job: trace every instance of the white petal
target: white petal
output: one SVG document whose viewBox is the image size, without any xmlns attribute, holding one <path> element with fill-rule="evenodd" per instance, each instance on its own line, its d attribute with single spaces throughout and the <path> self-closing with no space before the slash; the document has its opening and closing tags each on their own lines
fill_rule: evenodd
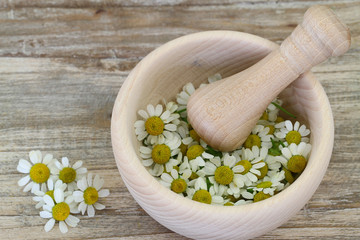
<svg viewBox="0 0 360 240">
<path fill-rule="evenodd" d="M 83 192 L 79 191 L 75 191 L 74 190 L 73 195 L 75 202 L 80 202 L 84 201 L 83 194 Z"/>
<path fill-rule="evenodd" d="M 70 195 L 66 197 L 65 202 L 66 203 L 69 205 L 73 202 L 74 202 L 74 197 L 71 195 Z"/>
<path fill-rule="evenodd" d="M 249 181 L 256 182 L 258 180 L 256 176 L 250 172 L 249 172 L 245 175 L 251 180 Z"/>
<path fill-rule="evenodd" d="M 94 181 L 93 183 L 93 187 L 98 191 L 101 189 L 104 183 L 104 181 L 105 180 L 101 179 L 99 175 L 95 175 Z"/>
<path fill-rule="evenodd" d="M 155 109 L 155 116 L 160 116 L 163 110 L 163 109 L 162 105 L 158 104 Z"/>
<path fill-rule="evenodd" d="M 87 168 L 81 167 L 82 168 L 78 168 L 76 171 L 77 174 L 80 175 L 87 173 Z"/>
<path fill-rule="evenodd" d="M 101 210 L 105 209 L 105 205 L 101 204 L 97 202 L 92 205 L 96 208 L 94 209 Z"/>
<path fill-rule="evenodd" d="M 234 172 L 235 173 L 241 173 L 245 170 L 244 166 L 240 165 L 237 165 L 232 168 L 232 169 Z"/>
<path fill-rule="evenodd" d="M 52 218 L 52 213 L 51 213 L 47 211 L 41 211 L 40 213 L 40 217 L 45 218 Z"/>
<path fill-rule="evenodd" d="M 108 189 L 103 189 L 99 191 L 98 194 L 99 197 L 107 197 L 110 193 Z"/>
<path fill-rule="evenodd" d="M 148 167 L 152 165 L 154 163 L 152 159 L 148 159 L 146 160 L 142 160 L 142 164 L 146 167 Z"/>
<path fill-rule="evenodd" d="M 288 131 L 292 131 L 293 130 L 293 126 L 290 120 L 286 120 L 285 122 L 285 126 Z"/>
<path fill-rule="evenodd" d="M 85 176 L 77 182 L 77 185 L 80 190 L 85 191 L 88 186 L 87 185 L 86 178 Z"/>
<path fill-rule="evenodd" d="M 21 172 L 24 173 L 29 173 L 30 170 L 32 166 L 31 163 L 26 160 L 22 159 L 20 159 L 18 164 L 19 168 L 20 166 L 22 170 L 23 169 L 27 170 L 27 172 Z"/>
<path fill-rule="evenodd" d="M 52 212 L 52 207 L 48 205 L 43 205 L 42 208 L 43 206 L 43 210 L 45 210 L 49 212 Z"/>
<path fill-rule="evenodd" d="M 283 148 L 281 151 L 284 156 L 288 159 L 289 159 L 293 156 L 292 155 L 289 149 L 287 148 Z"/>
<path fill-rule="evenodd" d="M 93 174 L 91 173 L 89 173 L 87 177 L 87 182 L 88 186 L 92 186 Z"/>
<path fill-rule="evenodd" d="M 55 219 L 51 218 L 53 219 L 51 219 L 45 224 L 44 229 L 47 233 L 48 232 L 53 228 L 55 223 Z"/>
<path fill-rule="evenodd" d="M 51 154 L 46 154 L 43 160 L 43 162 L 46 166 L 47 165 L 53 161 L 53 155 Z"/>
<path fill-rule="evenodd" d="M 42 155 L 40 151 L 31 151 L 29 154 L 30 161 L 34 164 L 39 163 L 40 163 L 42 159 Z"/>
<path fill-rule="evenodd" d="M 50 206 L 48 207 L 53 207 L 54 206 L 54 202 L 52 198 L 48 195 L 44 195 L 43 199 L 46 205 Z"/>
<path fill-rule="evenodd" d="M 94 217 L 95 213 L 95 210 L 93 206 L 92 205 L 88 205 L 87 212 L 89 217 Z"/>
<path fill-rule="evenodd" d="M 161 175 L 161 179 L 166 182 L 169 183 L 170 183 L 174 180 L 173 179 L 168 173 L 164 173 L 162 174 Z"/>
<path fill-rule="evenodd" d="M 65 167 L 69 167 L 69 161 L 67 157 L 63 157 L 62 160 L 62 165 Z"/>
<path fill-rule="evenodd" d="M 40 190 L 40 184 L 36 183 L 35 182 L 32 186 L 31 191 L 31 193 L 33 193 Z"/>
<path fill-rule="evenodd" d="M 147 154 L 151 154 L 152 152 L 151 148 L 143 146 L 140 146 L 140 150 L 139 148 L 140 152 L 140 153 Z"/>
<path fill-rule="evenodd" d="M 76 170 L 77 169 L 81 167 L 83 163 L 81 160 L 79 160 L 76 162 L 75 163 L 72 167 L 72 168 Z"/>
<path fill-rule="evenodd" d="M 177 179 L 178 177 L 178 171 L 176 169 L 172 169 L 170 173 L 173 179 Z"/>
<path fill-rule="evenodd" d="M 59 228 L 62 233 L 66 233 L 68 230 L 66 223 L 63 221 L 59 221 Z"/>
<path fill-rule="evenodd" d="M 292 128 L 296 131 L 300 130 L 299 129 L 300 124 L 297 120 L 294 125 L 294 128 Z"/>
<path fill-rule="evenodd" d="M 56 160 L 55 162 L 54 162 L 56 167 L 60 170 L 64 168 L 64 167 L 60 162 Z"/>
<path fill-rule="evenodd" d="M 27 184 L 30 180 L 30 176 L 28 175 L 22 178 L 18 181 L 18 185 L 22 187 L 23 186 Z"/>
<path fill-rule="evenodd" d="M 64 201 L 64 192 L 60 190 L 62 189 L 55 189 L 54 192 L 54 198 L 56 203 L 59 203 Z"/>
<path fill-rule="evenodd" d="M 138 113 L 141 117 L 145 119 L 149 118 L 149 117 L 148 113 L 144 110 L 139 110 Z"/>
<path fill-rule="evenodd" d="M 76 227 L 78 223 L 80 220 L 76 217 L 72 215 L 69 215 L 65 220 L 66 224 L 67 224 L 72 227 Z"/>
<path fill-rule="evenodd" d="M 85 202 L 81 202 L 78 207 L 78 209 L 82 214 L 83 216 L 87 208 L 87 204 Z"/>
<path fill-rule="evenodd" d="M 176 131 L 177 127 L 175 124 L 166 124 L 164 128 L 169 131 Z"/>
<path fill-rule="evenodd" d="M 30 191 L 35 183 L 31 181 L 30 182 L 30 183 L 25 186 L 23 190 L 23 192 L 27 192 Z"/>
<path fill-rule="evenodd" d="M 150 117 L 154 116 L 155 114 L 155 110 L 153 105 L 149 104 L 147 107 L 147 112 L 148 112 Z"/>
<path fill-rule="evenodd" d="M 292 156 L 297 155 L 298 155 L 297 146 L 295 143 L 291 143 L 288 148 L 289 148 L 290 152 L 291 152 Z"/>
<path fill-rule="evenodd" d="M 162 113 L 160 117 L 162 120 L 165 120 L 169 118 L 171 114 L 169 110 L 165 110 L 167 111 L 164 111 L 163 115 Z"/>
<path fill-rule="evenodd" d="M 49 178 L 47 181 L 47 186 L 49 190 L 53 190 L 54 188 L 54 183 L 52 179 L 53 178 Z"/>
<path fill-rule="evenodd" d="M 297 151 L 299 155 L 303 155 L 304 151 L 306 147 L 306 143 L 302 142 L 300 142 L 300 144 L 298 146 Z"/>
<path fill-rule="evenodd" d="M 223 197 L 219 196 L 212 196 L 212 203 L 219 203 L 217 204 L 223 203 Z"/>
</svg>

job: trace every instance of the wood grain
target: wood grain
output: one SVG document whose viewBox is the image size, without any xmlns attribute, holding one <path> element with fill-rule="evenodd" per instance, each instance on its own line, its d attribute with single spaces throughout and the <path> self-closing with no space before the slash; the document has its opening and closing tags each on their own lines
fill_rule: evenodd
<svg viewBox="0 0 360 240">
<path fill-rule="evenodd" d="M 302 18 L 304 11 L 314 3 L 310 1 L 239 1 L 163 0 L 85 1 L 44 1 L 7 0 L 0 3 L 0 133 L 0 239 L 44 239 L 55 238 L 62 239 L 185 239 L 160 225 L 145 213 L 132 198 L 122 182 L 114 161 L 110 139 L 110 123 L 112 108 L 117 93 L 130 70 L 153 49 L 177 37 L 194 32 L 217 29 L 242 31 L 258 35 L 279 43 L 288 35 Z M 348 53 L 317 66 L 313 70 L 327 92 L 333 111 L 335 122 L 335 144 L 329 168 L 322 183 L 305 209 L 281 227 L 257 239 L 360 239 L 360 151 L 358 145 L 360 134 L 360 64 L 360 1 L 323 0 L 315 2 L 330 6 L 350 28 L 352 35 L 352 46 Z M 111 194 L 104 202 L 106 209 L 98 212 L 94 218 L 81 217 L 80 225 L 63 236 L 57 227 L 47 234 L 43 230 L 45 221 L 40 218 L 29 193 L 23 193 L 16 183 L 23 176 L 15 171 L 18 159 L 27 157 L 27 153 L 33 149 L 52 153 L 58 158 L 66 155 L 71 160 L 83 160 L 88 170 L 102 175 L 105 179 L 105 187 L 110 189 Z"/>
</svg>

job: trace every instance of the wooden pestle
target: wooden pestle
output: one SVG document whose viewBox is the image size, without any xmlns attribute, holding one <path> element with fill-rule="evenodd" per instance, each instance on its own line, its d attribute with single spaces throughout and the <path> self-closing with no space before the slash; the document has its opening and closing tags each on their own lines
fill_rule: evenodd
<svg viewBox="0 0 360 240">
<path fill-rule="evenodd" d="M 236 149 L 244 142 L 254 126 L 272 100 L 276 98 L 280 92 L 303 73 L 307 72 L 314 66 L 324 61 L 331 56 L 338 56 L 343 54 L 350 48 L 350 33 L 345 24 L 341 23 L 332 10 L 323 6 L 313 6 L 306 11 L 303 22 L 297 26 L 289 37 L 285 39 L 279 48 L 251 67 L 241 72 L 196 90 L 189 100 L 187 107 L 188 119 L 194 129 L 205 142 L 216 149 L 223 151 L 230 151 Z"/>
</svg>

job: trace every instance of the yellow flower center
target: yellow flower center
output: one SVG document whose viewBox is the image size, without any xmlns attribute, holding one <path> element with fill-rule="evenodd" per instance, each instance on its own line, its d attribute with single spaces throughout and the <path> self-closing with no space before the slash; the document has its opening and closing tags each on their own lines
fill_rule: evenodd
<svg viewBox="0 0 360 240">
<path fill-rule="evenodd" d="M 63 181 L 65 183 L 70 183 L 74 181 L 76 177 L 76 171 L 72 168 L 68 167 L 64 167 L 60 172 L 59 175 L 59 179 Z"/>
<path fill-rule="evenodd" d="M 190 137 L 194 140 L 198 142 L 200 142 L 200 137 L 194 129 L 193 129 L 189 131 Z"/>
<path fill-rule="evenodd" d="M 250 148 L 250 149 L 254 146 L 258 146 L 260 149 L 261 145 L 261 140 L 259 136 L 254 134 L 250 134 L 252 135 L 249 135 L 244 144 L 245 149 L 246 148 Z"/>
<path fill-rule="evenodd" d="M 45 164 L 41 163 L 37 163 L 31 167 L 30 172 L 30 177 L 32 180 L 33 181 L 37 183 L 43 183 L 47 181 L 50 175 L 50 170 Z"/>
<path fill-rule="evenodd" d="M 257 170 L 261 171 L 260 172 L 260 175 L 258 175 L 254 174 L 258 177 L 259 180 L 262 179 L 267 175 L 268 171 L 268 167 L 267 163 L 264 164 L 266 165 L 261 168 Z M 263 162 L 265 161 L 262 160 L 258 163 Z"/>
<path fill-rule="evenodd" d="M 275 130 L 275 127 L 272 125 L 267 125 L 266 127 L 270 128 L 269 129 L 268 135 L 270 135 L 274 134 Z"/>
<path fill-rule="evenodd" d="M 161 145 L 155 145 L 152 151 L 152 158 L 155 163 L 160 164 L 164 164 L 170 160 L 171 155 L 171 151 L 169 147 L 168 146 L 164 144 L 159 144 Z"/>
<path fill-rule="evenodd" d="M 159 135 L 163 132 L 164 128 L 164 124 L 163 120 L 159 117 L 155 116 L 148 118 L 145 123 L 145 128 L 148 133 L 155 136 Z"/>
<path fill-rule="evenodd" d="M 98 200 L 98 192 L 95 188 L 91 187 L 89 187 L 84 191 L 84 195 L 83 193 L 84 200 L 86 204 L 91 205 L 97 202 Z"/>
<path fill-rule="evenodd" d="M 260 118 L 260 120 L 268 120 L 268 113 L 265 111 Z"/>
<path fill-rule="evenodd" d="M 272 182 L 270 181 L 266 181 L 262 182 L 256 185 L 257 188 L 270 188 L 272 186 Z"/>
<path fill-rule="evenodd" d="M 228 202 L 223 205 L 225 206 L 234 206 L 234 203 L 230 202 Z"/>
<path fill-rule="evenodd" d="M 48 191 L 44 194 L 49 195 L 55 202 L 54 195 L 54 190 L 50 190 Z"/>
<path fill-rule="evenodd" d="M 219 166 L 215 171 L 214 177 L 216 182 L 222 185 L 227 185 L 231 183 L 233 179 L 234 175 L 234 172 L 227 166 Z"/>
<path fill-rule="evenodd" d="M 188 178 L 191 180 L 193 180 L 199 177 L 197 173 L 193 172 L 192 172 L 190 177 Z"/>
<path fill-rule="evenodd" d="M 295 179 L 294 178 L 292 174 L 288 169 L 284 168 L 283 169 L 285 173 L 285 180 L 290 183 L 290 184 L 294 182 Z"/>
<path fill-rule="evenodd" d="M 211 204 L 212 200 L 211 194 L 206 190 L 201 189 L 201 190 L 196 191 L 194 195 L 193 196 L 192 200 L 208 204 Z"/>
<path fill-rule="evenodd" d="M 254 202 L 259 202 L 268 198 L 272 196 L 269 194 L 267 194 L 263 192 L 257 192 L 259 193 L 255 194 L 254 198 Z"/>
<path fill-rule="evenodd" d="M 176 193 L 181 193 L 185 192 L 185 191 L 187 187 L 187 185 L 184 179 L 176 179 L 172 181 L 171 186 L 171 190 L 175 192 Z"/>
<path fill-rule="evenodd" d="M 245 174 L 249 172 L 252 167 L 252 164 L 247 160 L 242 160 L 235 165 L 241 165 L 244 167 L 244 171 L 240 174 L 246 175 Z"/>
<path fill-rule="evenodd" d="M 278 116 L 275 121 L 277 123 L 279 123 L 285 121 L 282 117 Z"/>
<path fill-rule="evenodd" d="M 180 147 L 179 147 L 181 152 L 183 156 L 185 156 L 187 151 L 187 145 L 186 145 L 182 143 L 181 143 Z"/>
<path fill-rule="evenodd" d="M 287 164 L 288 170 L 294 173 L 299 173 L 303 171 L 307 163 L 306 158 L 300 155 L 293 155 L 289 160 Z"/>
<path fill-rule="evenodd" d="M 52 209 L 52 214 L 54 219 L 58 221 L 64 221 L 68 217 L 70 213 L 70 209 L 69 205 L 64 202 L 63 202 L 56 204 Z"/>
<path fill-rule="evenodd" d="M 186 154 L 189 160 L 195 159 L 195 158 L 199 156 L 204 152 L 204 148 L 200 145 L 194 145 L 192 146 L 188 149 Z"/>
<path fill-rule="evenodd" d="M 294 143 L 298 145 L 299 144 L 301 140 L 301 136 L 299 132 L 297 131 L 289 131 L 286 136 L 285 138 L 288 143 L 289 144 Z"/>
</svg>

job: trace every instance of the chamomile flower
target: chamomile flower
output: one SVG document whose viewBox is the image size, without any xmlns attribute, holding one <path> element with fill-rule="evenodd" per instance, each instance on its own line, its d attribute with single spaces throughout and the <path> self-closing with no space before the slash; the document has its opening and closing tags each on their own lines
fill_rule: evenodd
<svg viewBox="0 0 360 240">
<path fill-rule="evenodd" d="M 173 167 L 179 164 L 179 160 L 171 158 L 180 153 L 179 147 L 181 143 L 180 137 L 173 137 L 173 140 L 167 140 L 165 144 L 159 144 L 152 146 L 140 146 L 140 155 L 143 159 L 142 162 L 145 167 L 149 167 L 151 169 L 150 172 L 153 176 L 159 176 L 165 171 L 170 172 Z"/>
<path fill-rule="evenodd" d="M 262 174 L 260 170 L 262 168 L 266 165 L 264 161 L 265 158 L 267 154 L 268 150 L 266 147 L 262 147 L 260 150 L 257 146 L 253 146 L 251 150 L 247 148 L 243 148 L 241 154 L 241 159 L 240 161 L 236 163 L 236 165 L 240 165 L 244 167 L 244 171 L 239 174 L 241 174 L 247 177 L 248 181 L 244 182 L 246 186 L 250 186 L 253 183 L 257 181 Z"/>
<path fill-rule="evenodd" d="M 249 148 L 250 149 L 254 146 L 261 147 L 265 147 L 270 148 L 272 144 L 271 143 L 271 138 L 273 138 L 273 135 L 269 135 L 270 128 L 262 125 L 257 125 L 252 129 L 251 133 L 245 141 L 243 145 L 245 148 Z"/>
<path fill-rule="evenodd" d="M 309 142 L 309 138 L 307 137 L 310 133 L 310 130 L 306 128 L 305 124 L 301 125 L 297 120 L 294 124 L 289 120 L 286 120 L 283 125 L 285 126 L 280 129 L 280 131 L 276 132 L 275 135 L 276 137 L 281 139 L 285 139 L 286 141 L 289 145 L 292 143 L 298 144 L 301 142 Z M 279 125 L 281 124 L 280 122 Z"/>
<path fill-rule="evenodd" d="M 99 198 L 103 198 L 108 196 L 110 194 L 108 189 L 101 189 L 104 183 L 104 179 L 101 179 L 99 175 L 95 175 L 94 180 L 91 175 L 93 174 L 89 173 L 86 178 L 85 176 L 80 180 L 77 183 L 79 189 L 78 191 L 74 191 L 73 195 L 75 202 L 79 202 L 78 209 L 82 214 L 87 213 L 89 217 L 93 217 L 95 214 L 95 209 L 100 210 L 104 209 L 106 207 L 98 202 Z"/>
<path fill-rule="evenodd" d="M 67 157 L 63 157 L 61 161 L 61 164 L 60 162 L 56 160 L 55 163 L 55 167 L 52 172 L 58 179 L 62 180 L 62 182 L 67 184 L 69 192 L 77 189 L 77 186 L 76 181 L 80 179 L 87 173 L 87 169 L 83 167 L 82 166 L 83 162 L 80 160 L 76 162 L 75 162 L 72 167 L 69 163 L 69 159 Z"/>
<path fill-rule="evenodd" d="M 58 221 L 60 230 L 62 233 L 66 233 L 68 230 L 67 224 L 72 227 L 76 227 L 80 220 L 76 217 L 69 213 L 78 213 L 74 199 L 72 195 L 65 198 L 65 195 L 63 190 L 57 187 L 54 191 L 54 199 L 50 196 L 46 194 L 44 196 L 44 200 L 45 204 L 43 207 L 43 211 L 40 212 L 40 217 L 45 218 L 50 220 L 45 224 L 44 228 L 46 232 L 50 231 L 53 227 L 56 221 Z"/>
<path fill-rule="evenodd" d="M 191 169 L 194 172 L 196 172 L 201 168 L 205 166 L 206 160 L 208 160 L 214 158 L 214 156 L 206 152 L 204 147 L 198 144 L 196 144 L 189 147 L 186 153 L 186 157 L 188 158 Z"/>
<path fill-rule="evenodd" d="M 178 94 L 176 100 L 179 105 L 179 110 L 186 109 L 188 101 L 191 95 L 195 92 L 195 88 L 193 84 L 191 82 L 186 84 L 185 85 L 182 91 Z"/>
<path fill-rule="evenodd" d="M 199 177 L 194 180 L 190 181 L 188 185 L 189 186 L 186 191 L 187 195 L 187 197 L 195 201 L 196 201 L 208 204 L 212 204 L 223 205 L 225 202 L 223 197 L 219 195 L 215 195 L 217 193 L 208 191 L 208 189 L 206 181 L 204 177 Z"/>
<path fill-rule="evenodd" d="M 261 191 L 265 194 L 274 195 L 275 191 L 279 191 L 283 189 L 284 189 L 284 184 L 280 182 L 285 179 L 285 172 L 283 171 L 278 172 L 274 171 L 275 172 L 272 172 L 271 176 L 266 176 L 263 180 L 258 183 L 257 183 L 256 187 L 252 188 L 253 190 L 257 192 L 261 192 Z"/>
<path fill-rule="evenodd" d="M 176 169 L 172 169 L 170 173 L 171 174 L 166 173 L 162 173 L 160 183 L 164 186 L 168 188 L 172 191 L 174 192 L 182 195 L 186 191 L 189 180 L 188 180 L 191 175 L 191 171 L 188 169 L 185 171 L 180 175 L 178 171 Z"/>
<path fill-rule="evenodd" d="M 36 206 L 34 207 L 37 209 L 41 208 L 45 203 L 44 199 L 44 195 L 48 195 L 54 199 L 54 189 L 60 189 L 64 192 L 67 187 L 67 184 L 63 183 L 61 180 L 57 180 L 54 185 L 54 183 L 53 179 L 50 178 L 47 182 L 47 187 L 44 188 L 46 189 L 43 189 L 34 193 L 36 196 L 33 197 L 33 200 L 37 202 Z M 65 195 L 66 197 L 66 194 Z"/>
<path fill-rule="evenodd" d="M 234 156 L 230 156 L 229 154 L 225 154 L 222 159 L 215 157 L 206 163 L 204 169 L 205 173 L 209 176 L 209 180 L 214 183 L 214 190 L 219 189 L 218 185 L 224 185 L 229 187 L 228 193 L 232 195 L 239 192 L 239 188 L 244 186 L 244 182 L 248 179 L 239 173 L 244 172 L 245 168 L 240 165 L 235 165 L 236 159 Z"/>
<path fill-rule="evenodd" d="M 307 159 L 309 154 L 311 150 L 311 145 L 304 142 L 302 142 L 298 145 L 294 144 L 296 143 L 292 143 L 287 147 L 286 147 L 281 150 L 282 154 L 281 156 L 277 156 L 275 157 L 278 161 L 282 163 L 285 168 L 294 173 L 298 173 L 302 172 L 305 168 L 307 163 Z"/>
<path fill-rule="evenodd" d="M 174 121 L 179 118 L 180 115 L 176 113 L 172 113 L 171 111 L 167 109 L 163 112 L 163 106 L 159 104 L 155 107 L 150 104 L 147 107 L 147 111 L 143 110 L 139 110 L 138 113 L 144 120 L 139 120 L 135 122 L 134 127 L 135 125 L 135 132 L 139 141 L 143 141 L 146 137 L 148 143 L 152 145 L 157 144 L 163 144 L 167 138 L 172 138 L 173 134 L 171 133 L 177 130 L 177 124 L 179 124 L 179 121 Z M 172 110 L 175 108 L 173 106 L 169 108 Z"/>
<path fill-rule="evenodd" d="M 25 186 L 23 190 L 25 192 L 31 191 L 33 193 L 40 190 L 44 190 L 47 182 L 51 176 L 50 175 L 53 166 L 52 164 L 54 160 L 52 154 L 46 154 L 43 159 L 41 151 L 37 150 L 38 151 L 30 151 L 29 156 L 30 162 L 24 159 L 20 159 L 17 166 L 17 170 L 22 173 L 26 173 L 29 174 L 19 180 L 18 183 L 19 186 Z"/>
</svg>

